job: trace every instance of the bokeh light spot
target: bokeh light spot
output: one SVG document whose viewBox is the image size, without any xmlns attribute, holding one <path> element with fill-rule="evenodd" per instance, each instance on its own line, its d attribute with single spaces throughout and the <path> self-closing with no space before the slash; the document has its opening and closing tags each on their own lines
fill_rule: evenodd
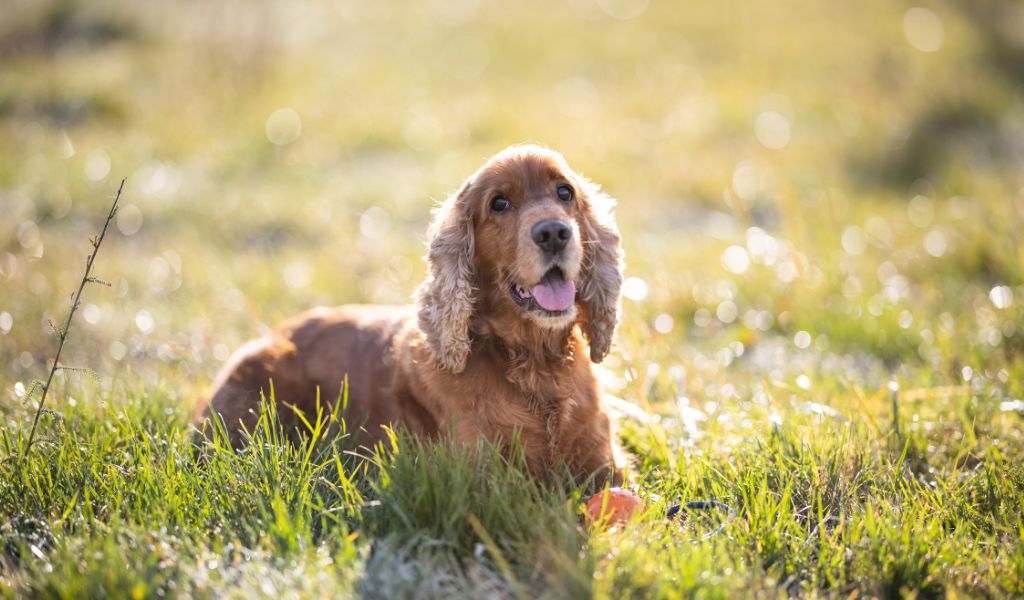
<svg viewBox="0 0 1024 600">
<path fill-rule="evenodd" d="M 747 252 L 743 247 L 737 245 L 733 245 L 726 248 L 721 257 L 721 262 L 725 269 L 731 273 L 740 274 L 744 273 L 749 269 L 750 263 L 750 259 Z"/>
<path fill-rule="evenodd" d="M 732 323 L 738 317 L 738 309 L 735 303 L 730 300 L 725 300 L 718 305 L 716 309 L 716 315 L 720 321 L 726 324 Z"/>
<path fill-rule="evenodd" d="M 114 360 L 119 361 L 123 359 L 126 355 L 127 351 L 126 345 L 119 341 L 113 341 L 109 346 L 108 350 L 110 355 Z"/>
<path fill-rule="evenodd" d="M 385 209 L 378 206 L 372 206 L 365 211 L 360 217 L 359 225 L 361 234 L 367 239 L 374 240 L 386 236 L 391 230 L 391 214 Z"/>
<path fill-rule="evenodd" d="M 656 331 L 662 334 L 667 334 L 671 332 L 674 326 L 674 321 L 671 315 L 665 313 L 661 313 L 654 319 L 654 327 Z"/>
<path fill-rule="evenodd" d="M 311 266 L 305 261 L 298 260 L 289 263 L 285 266 L 282 272 L 283 279 L 286 285 L 292 289 L 299 289 L 307 287 L 312 282 L 313 270 Z"/>
<path fill-rule="evenodd" d="M 648 295 L 649 289 L 646 281 L 637 277 L 629 277 L 624 280 L 621 288 L 621 292 L 624 297 L 637 302 L 645 300 Z"/>
<path fill-rule="evenodd" d="M 916 49 L 925 52 L 936 52 L 942 47 L 944 39 L 944 28 L 941 20 L 937 14 L 928 9 L 920 7 L 912 7 L 905 12 L 903 19 L 903 28 L 904 34 L 909 44 Z"/>
<path fill-rule="evenodd" d="M 301 118 L 297 112 L 290 108 L 281 108 L 273 112 L 267 119 L 265 125 L 266 138 L 272 143 L 279 146 L 287 145 L 295 141 L 301 134 Z"/>
<path fill-rule="evenodd" d="M 152 332 L 155 326 L 155 320 L 149 311 L 145 310 L 140 310 L 135 317 L 135 324 L 139 331 L 145 334 Z"/>
<path fill-rule="evenodd" d="M 140 208 L 133 204 L 125 204 L 118 209 L 116 220 L 116 224 L 119 230 L 123 235 L 128 236 L 133 235 L 139 231 L 143 223 L 143 214 Z"/>
<path fill-rule="evenodd" d="M 99 322 L 102 316 L 102 312 L 96 304 L 89 303 L 84 306 L 82 310 L 82 315 L 84 320 L 91 325 L 94 325 Z"/>
<path fill-rule="evenodd" d="M 102 149 L 97 149 L 90 153 L 84 165 L 84 172 L 87 178 L 94 182 L 99 182 L 106 178 L 111 169 L 111 160 L 107 152 Z"/>
<path fill-rule="evenodd" d="M 929 255 L 937 258 L 942 256 L 946 253 L 947 247 L 946 235 L 942 231 L 936 230 L 931 230 L 925 237 L 923 243 L 925 250 Z"/>
<path fill-rule="evenodd" d="M 867 238 L 863 229 L 852 224 L 844 229 L 841 236 L 841 242 L 844 252 L 851 256 L 859 256 L 865 251 L 867 244 Z"/>
<path fill-rule="evenodd" d="M 649 4 L 649 0 L 598 0 L 598 4 L 602 10 L 608 15 L 616 19 L 627 20 L 637 18 L 645 12 Z"/>
<path fill-rule="evenodd" d="M 20 223 L 17 229 L 16 236 L 19 243 L 22 247 L 27 249 L 35 247 L 39 241 L 40 237 L 39 229 L 35 222 L 31 221 L 25 221 Z"/>
<path fill-rule="evenodd" d="M 765 111 L 758 116 L 755 123 L 755 133 L 758 140 L 765 147 L 771 149 L 782 149 L 789 143 L 791 135 L 790 122 L 781 114 L 774 111 Z"/>
<path fill-rule="evenodd" d="M 1013 293 L 1010 287 L 1004 285 L 994 287 L 990 290 L 989 295 L 990 300 L 997 309 L 1005 309 L 1010 307 L 1013 302 Z"/>
<path fill-rule="evenodd" d="M 907 209 L 907 213 L 911 223 L 920 228 L 926 228 L 931 224 L 934 217 L 934 209 L 932 201 L 927 197 L 922 195 L 918 195 L 910 200 Z"/>
</svg>

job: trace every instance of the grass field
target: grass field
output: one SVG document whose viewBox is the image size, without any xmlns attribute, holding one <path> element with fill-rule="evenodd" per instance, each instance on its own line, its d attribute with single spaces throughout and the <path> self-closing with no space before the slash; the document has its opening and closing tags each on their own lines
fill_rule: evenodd
<svg viewBox="0 0 1024 600">
<path fill-rule="evenodd" d="M 781 597 L 1022 597 L 1024 590 L 1024 14 L 1014 2 L 762 0 L 682 3 L 652 0 L 376 3 L 11 1 L 0 16 L 0 593 L 12 597 Z M 268 415 L 247 453 L 215 448 L 206 462 L 194 462 L 188 442 L 190 407 L 234 347 L 285 317 L 317 304 L 407 301 L 425 270 L 420 258 L 430 209 L 494 152 L 518 141 L 548 144 L 617 198 L 627 260 L 624 315 L 613 354 L 605 362 L 609 391 L 636 407 L 621 418 L 634 476 L 652 507 L 640 522 L 599 535 L 580 525 L 581 490 L 538 488 L 490 448 L 431 447 L 407 438 L 354 457 L 337 438 L 298 447 L 288 445 Z M 97 272 L 110 286 L 88 286 L 61 363 L 91 370 L 58 372 L 32 453 L 19 462 L 38 399 L 31 382 L 45 377 L 58 342 L 47 321 L 62 322 L 95 233 L 123 176 L 127 178 L 121 211 L 99 254 Z M 720 517 L 698 514 L 677 528 L 659 518 L 667 504 L 717 498 L 737 511 L 718 536 L 698 542 Z"/>
</svg>

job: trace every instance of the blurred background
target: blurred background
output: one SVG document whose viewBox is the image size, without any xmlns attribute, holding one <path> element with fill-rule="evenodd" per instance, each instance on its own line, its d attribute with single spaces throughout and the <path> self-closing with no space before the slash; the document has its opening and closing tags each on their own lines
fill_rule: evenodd
<svg viewBox="0 0 1024 600">
<path fill-rule="evenodd" d="M 96 274 L 112 286 L 87 288 L 63 362 L 95 369 L 106 392 L 128 389 L 190 403 L 236 346 L 290 314 L 318 304 L 407 301 L 425 271 L 421 258 L 429 210 L 493 153 L 514 142 L 550 145 L 617 199 L 628 263 L 623 321 L 617 351 L 607 360 L 613 386 L 638 403 L 681 402 L 684 423 L 802 400 L 828 404 L 837 392 L 878 388 L 891 378 L 927 385 L 975 386 L 1017 412 L 1024 379 L 1024 4 L 1010 0 L 821 2 L 817 0 L 728 0 L 680 3 L 657 0 L 431 1 L 417 2 L 90 1 L 6 0 L 0 20 L 0 409 L 12 424 L 30 381 L 44 376 L 57 344 L 47 321 L 62 322 L 90 245 L 121 179 L 128 178 L 120 212 L 100 252 Z"/>
</svg>

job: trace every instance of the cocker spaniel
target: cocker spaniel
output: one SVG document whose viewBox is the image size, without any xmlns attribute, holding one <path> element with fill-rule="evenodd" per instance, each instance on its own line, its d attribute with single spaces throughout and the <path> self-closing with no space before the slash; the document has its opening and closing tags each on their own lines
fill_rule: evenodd
<svg viewBox="0 0 1024 600">
<path fill-rule="evenodd" d="M 382 438 L 384 426 L 398 426 L 425 437 L 453 435 L 459 442 L 472 443 L 480 436 L 504 445 L 518 435 L 530 472 L 544 479 L 561 463 L 578 479 L 621 484 L 623 466 L 611 419 L 602 406 L 600 389 L 591 368 L 607 355 L 619 317 L 622 253 L 612 211 L 615 201 L 570 168 L 560 154 L 536 145 L 511 146 L 490 159 L 435 211 L 429 237 L 429 274 L 417 291 L 415 307 L 357 305 L 313 309 L 283 323 L 266 336 L 243 345 L 227 362 L 207 397 L 197 404 L 197 426 L 208 431 L 203 422 L 215 414 L 222 419 L 232 445 L 241 446 L 257 421 L 261 393 L 292 406 L 311 415 L 317 398 L 336 399 L 347 375 L 349 390 L 346 423 L 356 424 L 366 442 Z M 283 421 L 293 411 L 281 410 Z"/>
</svg>

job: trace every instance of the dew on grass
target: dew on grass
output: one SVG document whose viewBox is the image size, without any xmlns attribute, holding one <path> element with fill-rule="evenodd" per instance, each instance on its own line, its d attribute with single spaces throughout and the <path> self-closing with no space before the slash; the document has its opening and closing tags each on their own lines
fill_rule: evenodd
<svg viewBox="0 0 1024 600">
<path fill-rule="evenodd" d="M 964 366 L 961 371 L 961 374 L 964 381 L 970 382 L 974 377 L 974 369 L 970 366 Z"/>
<path fill-rule="evenodd" d="M 801 374 L 796 378 L 795 382 L 798 387 L 804 390 L 809 390 L 811 387 L 811 380 L 806 374 Z"/>
<path fill-rule="evenodd" d="M 834 418 L 840 420 L 847 420 L 847 417 L 841 412 L 830 406 L 816 402 L 805 402 L 795 406 L 796 410 L 801 412 L 814 414 L 820 416 Z"/>
<path fill-rule="evenodd" d="M 806 331 L 801 330 L 796 333 L 794 337 L 794 343 L 798 349 L 807 349 L 811 345 L 812 339 L 810 334 Z"/>
<path fill-rule="evenodd" d="M 0 313 L 0 333 L 7 334 L 12 330 L 14 321 L 12 315 L 8 312 L 4 311 Z"/>
<path fill-rule="evenodd" d="M 26 369 L 31 368 L 34 363 L 34 357 L 28 351 L 24 351 L 19 355 L 18 362 L 22 367 Z"/>
<path fill-rule="evenodd" d="M 676 405 L 679 415 L 680 420 L 689 438 L 697 438 L 701 436 L 700 424 L 707 420 L 707 414 L 699 409 L 692 406 L 688 397 L 683 396 L 676 401 Z"/>
</svg>

